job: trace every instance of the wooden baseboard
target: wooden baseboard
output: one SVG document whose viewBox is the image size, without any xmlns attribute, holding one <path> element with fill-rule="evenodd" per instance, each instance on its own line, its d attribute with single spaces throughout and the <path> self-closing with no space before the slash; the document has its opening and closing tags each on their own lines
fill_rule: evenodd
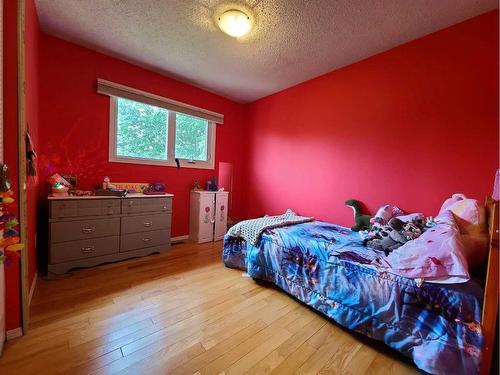
<svg viewBox="0 0 500 375">
<path fill-rule="evenodd" d="M 36 270 L 33 280 L 33 281 L 30 288 L 29 297 L 29 304 L 31 304 L 32 298 L 35 290 L 38 277 L 38 274 Z"/>
<path fill-rule="evenodd" d="M 6 331 L 6 339 L 9 340 L 10 340 L 23 336 L 23 334 L 22 327 L 19 327 L 14 329 Z"/>
<path fill-rule="evenodd" d="M 174 242 L 178 242 L 183 241 L 189 239 L 189 235 L 182 235 L 184 236 L 180 236 L 172 237 L 171 240 L 172 244 Z"/>
</svg>

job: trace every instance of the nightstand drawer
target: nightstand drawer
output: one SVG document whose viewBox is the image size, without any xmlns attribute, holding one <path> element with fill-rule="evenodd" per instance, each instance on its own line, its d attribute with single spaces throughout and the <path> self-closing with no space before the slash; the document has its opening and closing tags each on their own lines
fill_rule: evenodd
<svg viewBox="0 0 500 375">
<path fill-rule="evenodd" d="M 53 244 L 51 247 L 50 258 L 50 263 L 53 264 L 62 263 L 76 260 L 83 259 L 105 255 L 119 253 L 119 236 L 114 236 L 112 237 L 108 237 L 66 242 Z"/>
<path fill-rule="evenodd" d="M 50 223 L 50 239 L 51 243 L 70 241 L 91 238 L 111 236 L 116 236 L 120 234 L 120 218 L 114 218 L 110 219 L 85 220 L 58 222 Z"/>
<path fill-rule="evenodd" d="M 127 234 L 147 231 L 164 230 L 170 230 L 171 224 L 171 214 L 151 214 L 147 215 L 133 216 L 126 217 L 122 217 L 121 222 L 121 234 Z"/>
<path fill-rule="evenodd" d="M 125 252 L 143 248 L 164 245 L 168 246 L 170 243 L 170 230 L 161 230 L 157 231 L 153 231 L 140 233 L 127 234 L 121 236 L 120 252 Z"/>
</svg>

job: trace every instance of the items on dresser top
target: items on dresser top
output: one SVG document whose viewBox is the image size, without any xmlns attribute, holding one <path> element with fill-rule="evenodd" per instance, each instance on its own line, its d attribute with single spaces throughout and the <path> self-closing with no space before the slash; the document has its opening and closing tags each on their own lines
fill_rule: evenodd
<svg viewBox="0 0 500 375">
<path fill-rule="evenodd" d="M 99 196 L 108 196 L 125 197 L 127 194 L 127 190 L 121 189 L 112 188 L 108 188 L 106 189 L 97 189 L 94 191 L 94 195 Z"/>
<path fill-rule="evenodd" d="M 143 194 L 150 195 L 164 195 L 165 193 L 166 186 L 165 183 L 159 182 L 149 183 L 148 189 L 147 187 L 143 192 Z"/>
<path fill-rule="evenodd" d="M 172 212 L 172 193 L 160 196 L 150 196 L 142 194 L 130 194 L 125 197 L 86 196 L 82 197 L 72 196 L 61 198 L 49 197 L 49 272 L 60 274 L 76 267 L 87 267 L 128 258 L 148 255 L 157 252 L 163 252 L 169 249 L 170 245 L 171 218 Z"/>
</svg>

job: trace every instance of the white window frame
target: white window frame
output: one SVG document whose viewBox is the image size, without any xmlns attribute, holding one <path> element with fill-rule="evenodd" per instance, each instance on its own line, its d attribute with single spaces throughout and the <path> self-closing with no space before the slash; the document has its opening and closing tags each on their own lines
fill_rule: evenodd
<svg viewBox="0 0 500 375">
<path fill-rule="evenodd" d="M 117 155 L 117 97 L 111 95 L 110 98 L 109 140 L 109 162 L 151 165 L 177 167 L 175 159 L 175 150 L 176 112 L 168 110 L 168 131 L 167 154 L 167 160 L 150 159 L 146 158 L 132 157 Z M 207 161 L 193 160 L 178 158 L 180 168 L 211 169 L 215 169 L 215 152 L 216 124 L 212 121 L 208 121 L 207 144 Z"/>
</svg>

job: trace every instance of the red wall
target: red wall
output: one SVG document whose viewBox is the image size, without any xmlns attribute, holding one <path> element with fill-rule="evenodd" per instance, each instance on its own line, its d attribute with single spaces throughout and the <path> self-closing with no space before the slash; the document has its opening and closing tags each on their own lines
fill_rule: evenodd
<svg viewBox="0 0 500 375">
<path fill-rule="evenodd" d="M 243 106 L 222 97 L 113 58 L 44 34 L 41 39 L 40 92 L 41 127 L 40 136 L 40 159 L 43 179 L 55 172 L 75 173 L 78 177 L 79 187 L 89 189 L 102 182 L 104 176 L 109 176 L 111 181 L 130 182 L 143 182 L 164 181 L 167 185 L 167 190 L 175 195 L 173 202 L 172 236 L 188 235 L 189 217 L 189 192 L 196 179 L 203 185 L 210 177 L 218 174 L 218 170 L 180 169 L 170 167 L 108 163 L 109 97 L 96 93 L 96 79 L 102 78 L 224 114 L 226 123 L 217 126 L 216 143 L 216 162 L 231 162 L 235 168 L 232 214 L 237 217 L 240 209 L 240 191 L 238 187 L 241 180 L 241 154 L 240 150 Z"/>
<path fill-rule="evenodd" d="M 498 167 L 498 11 L 494 11 L 414 41 L 257 101 L 249 106 L 247 165 L 247 196 L 252 198 L 245 207 L 248 216 L 282 212 L 289 207 L 303 214 L 345 225 L 352 225 L 352 211 L 343 205 L 350 198 L 361 200 L 373 212 L 384 203 L 395 204 L 408 211 L 435 214 L 445 198 L 458 191 L 481 200 L 492 191 L 494 173 Z"/>
</svg>

